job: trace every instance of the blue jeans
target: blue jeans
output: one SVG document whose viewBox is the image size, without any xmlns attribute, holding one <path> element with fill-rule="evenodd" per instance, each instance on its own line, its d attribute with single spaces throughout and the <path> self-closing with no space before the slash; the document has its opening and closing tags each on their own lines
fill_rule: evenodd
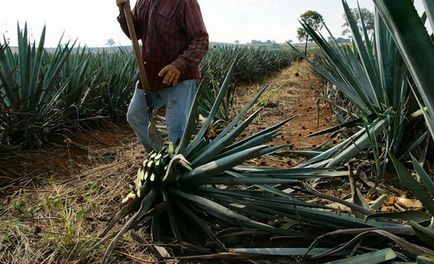
<svg viewBox="0 0 434 264">
<path fill-rule="evenodd" d="M 169 134 L 169 140 L 172 142 L 176 142 L 182 137 L 187 121 L 190 109 L 194 99 L 196 84 L 195 80 L 184 80 L 173 87 L 151 92 L 154 108 L 154 114 L 163 104 L 166 108 L 166 124 Z M 136 86 L 135 91 L 130 103 L 127 113 L 127 121 L 133 129 L 148 153 L 152 150 L 152 148 L 148 141 L 147 135 L 148 125 L 150 121 L 144 91 Z"/>
</svg>

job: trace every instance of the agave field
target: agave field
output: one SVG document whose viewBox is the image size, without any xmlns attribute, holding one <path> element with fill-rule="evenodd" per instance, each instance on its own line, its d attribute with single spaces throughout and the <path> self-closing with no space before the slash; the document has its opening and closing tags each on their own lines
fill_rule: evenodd
<svg viewBox="0 0 434 264">
<path fill-rule="evenodd" d="M 434 28 L 434 3 L 429 0 L 422 0 L 425 10 L 421 18 L 411 1 L 376 0 L 375 33 L 369 34 L 364 25 L 357 23 L 347 2 L 342 2 L 353 36 L 352 45 L 341 45 L 331 36 L 330 40 L 301 20 L 302 26 L 318 47 L 312 56 L 306 56 L 295 47 L 275 50 L 251 48 L 238 45 L 217 45 L 212 47 L 201 65 L 203 80 L 198 86 L 194 103 L 191 107 L 187 127 L 178 145 L 169 142 L 138 160 L 132 158 L 68 178 L 51 179 L 51 191 L 6 187 L 1 189 L 7 196 L 2 203 L 6 208 L 0 210 L 0 262 L 19 263 L 25 260 L 52 263 L 80 262 L 125 263 L 214 261 L 220 263 L 403 263 L 434 263 L 434 143 L 434 73 L 434 39 L 425 24 Z M 127 48 L 97 52 L 68 42 L 49 52 L 44 49 L 44 31 L 38 44 L 29 42 L 25 27 L 20 29 L 17 52 L 5 44 L 0 44 L 0 153 L 7 155 L 13 149 L 42 149 L 59 139 L 63 140 L 82 129 L 94 129 L 123 118 L 137 76 L 131 51 Z M 264 83 L 243 106 L 236 106 L 239 84 L 263 84 L 263 78 L 290 66 L 295 60 L 305 60 L 321 83 L 316 90 L 334 112 L 337 125 L 318 130 L 309 137 L 328 136 L 340 139 L 309 149 L 295 149 L 289 144 L 274 144 L 276 137 L 285 138 L 283 127 L 290 128 L 298 113 L 282 113 L 280 120 L 274 123 L 263 121 L 264 112 L 274 105 L 264 98 L 271 86 Z M 272 166 L 263 160 L 298 161 L 290 166 Z M 43 201 L 36 206 L 26 206 L 22 195 Z M 297 71 L 296 76 L 309 74 Z"/>
<path fill-rule="evenodd" d="M 131 49 L 123 48 L 95 52 L 85 47 L 75 47 L 75 43 L 68 42 L 59 46 L 53 51 L 44 50 L 45 27 L 38 43 L 30 43 L 26 24 L 23 30 L 18 25 L 18 45 L 17 50 L 7 46 L 2 46 L 0 57 L 0 74 L 2 118 L 0 129 L 0 149 L 18 145 L 23 148 L 36 148 L 45 145 L 54 137 L 67 137 L 71 132 L 79 130 L 81 126 L 97 126 L 101 120 L 115 120 L 124 118 L 137 75 Z M 274 51 L 263 49 L 252 49 L 233 46 L 218 46 L 211 49 L 201 66 L 204 76 L 203 80 L 204 102 L 212 100 L 225 76 L 225 72 L 229 66 L 233 57 L 238 53 L 240 58 L 235 69 L 234 87 L 236 81 L 251 81 L 287 66 L 299 56 L 289 51 Z M 228 103 L 223 110 L 228 118 Z M 206 111 L 208 106 L 205 104 L 201 106 Z"/>
</svg>

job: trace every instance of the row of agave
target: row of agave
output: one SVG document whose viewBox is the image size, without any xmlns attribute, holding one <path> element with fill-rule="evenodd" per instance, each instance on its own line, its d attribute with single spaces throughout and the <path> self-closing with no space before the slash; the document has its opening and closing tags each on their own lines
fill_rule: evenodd
<svg viewBox="0 0 434 264">
<path fill-rule="evenodd" d="M 227 237 L 270 236 L 297 240 L 298 248 L 231 248 L 230 252 L 243 255 L 303 256 L 318 261 L 326 257 L 339 263 L 381 263 L 394 260 L 432 263 L 434 238 L 432 217 L 434 213 L 434 183 L 423 167 L 427 151 L 426 142 L 433 138 L 433 76 L 428 69 L 434 64 L 433 43 L 411 1 L 381 0 L 376 0 L 377 12 L 375 37 L 372 42 L 364 29 L 361 35 L 347 3 L 343 1 L 344 8 L 354 35 L 354 47 L 341 47 L 336 43 L 329 44 L 307 24 L 301 23 L 320 47 L 319 61 L 312 63 L 314 69 L 329 81 L 355 104 L 359 111 L 348 113 L 356 119 L 320 133 L 336 131 L 344 127 L 358 127 L 359 131 L 341 143 L 325 151 L 312 151 L 311 158 L 294 168 L 287 169 L 250 166 L 249 160 L 283 150 L 286 146 L 271 146 L 265 145 L 290 118 L 244 139 L 237 137 L 257 116 L 261 108 L 247 116 L 266 87 L 222 129 L 215 139 L 207 140 L 204 136 L 208 125 L 213 122 L 228 89 L 235 61 L 222 85 L 205 122 L 197 129 L 198 99 L 192 107 L 187 128 L 178 146 L 169 145 L 152 153 L 139 170 L 135 186 L 102 235 L 98 245 L 113 237 L 103 261 L 108 261 L 115 244 L 127 231 L 149 227 L 153 242 L 185 241 L 200 247 L 207 254 L 215 248 L 226 251 L 231 244 Z M 354 215 L 337 214 L 326 206 L 306 201 L 306 193 L 314 194 L 304 183 L 320 178 L 349 176 L 354 171 L 341 169 L 364 150 L 373 153 L 378 175 L 388 168 L 388 161 L 391 160 L 402 182 L 425 206 L 427 212 L 404 212 L 392 214 L 379 214 L 363 205 L 332 198 L 352 209 Z M 401 164 L 410 156 L 416 173 L 411 173 Z M 433 23 L 433 2 L 425 1 L 429 21 Z M 109 234 L 118 221 L 131 214 L 124 226 Z M 402 22 L 404 16 L 410 19 Z"/>
<path fill-rule="evenodd" d="M 201 70 L 206 81 L 211 80 L 217 80 L 217 84 L 221 82 L 226 75 L 227 70 L 232 61 L 235 56 L 238 56 L 238 60 L 235 66 L 233 74 L 233 79 L 237 81 L 251 82 L 257 80 L 258 76 L 262 76 L 268 74 L 273 73 L 285 67 L 289 66 L 291 62 L 302 57 L 289 49 L 280 48 L 276 49 L 252 47 L 242 45 L 218 44 L 212 47 L 201 64 Z"/>
<path fill-rule="evenodd" d="M 66 136 L 79 125 L 94 125 L 96 120 L 103 118 L 116 119 L 123 119 L 133 91 L 134 83 L 137 77 L 133 54 L 128 48 L 115 48 L 103 50 L 95 50 L 84 47 L 76 47 L 75 42 L 59 43 L 58 47 L 51 51 L 44 49 L 45 33 L 44 27 L 38 43 L 30 43 L 26 24 L 22 31 L 18 24 L 18 47 L 3 47 L 0 53 L 0 83 L 1 111 L 0 142 L 3 146 L 20 144 L 27 148 L 35 148 L 49 142 L 53 135 Z M 275 55 L 276 51 L 221 46 L 211 50 L 201 66 L 204 73 L 203 92 L 201 96 L 205 98 L 212 97 L 217 93 L 214 89 L 219 88 L 214 84 L 222 82 L 224 77 L 221 73 L 221 69 L 230 65 L 228 58 L 232 57 L 234 50 L 243 54 L 236 71 L 248 74 L 251 78 L 276 70 L 269 65 L 277 65 L 281 68 L 289 64 L 293 53 L 287 53 L 284 57 Z M 259 54 L 263 55 L 262 62 L 253 61 L 250 52 L 255 56 Z M 202 100 L 203 112 L 208 109 L 207 100 Z M 234 80 L 242 80 L 246 79 L 239 73 Z M 225 106 L 227 113 L 230 106 L 228 102 Z"/>
<path fill-rule="evenodd" d="M 375 34 L 371 40 L 364 26 L 360 30 L 346 2 L 342 1 L 354 37 L 352 46 L 340 46 L 335 42 L 330 43 L 320 34 L 304 23 L 301 23 L 320 48 L 317 61 L 311 61 L 312 68 L 351 101 L 354 107 L 337 106 L 351 116 L 351 120 L 316 134 L 335 132 L 343 128 L 357 128 L 357 132 L 348 139 L 304 163 L 316 167 L 329 167 L 346 162 L 357 156 L 364 150 L 371 152 L 376 166 L 376 175 L 381 178 L 386 170 L 390 169 L 390 160 L 395 166 L 411 158 L 416 169 L 425 163 L 427 153 L 432 150 L 430 144 L 434 136 L 432 119 L 434 94 L 433 90 L 434 78 L 429 69 L 434 61 L 434 50 L 432 38 L 428 33 L 423 23 L 426 18 L 432 23 L 434 6 L 431 1 L 424 1 L 426 8 L 425 18 L 420 18 L 412 3 L 405 1 L 398 7 L 385 0 L 376 0 L 377 11 L 375 23 Z M 432 182 L 423 180 L 428 190 L 433 190 Z M 432 197 L 424 206 L 432 212 Z M 408 16 L 410 22 L 399 21 L 398 16 Z M 419 175 L 421 179 L 426 177 Z"/>
<path fill-rule="evenodd" d="M 231 109 L 234 98 L 235 87 L 238 82 L 251 82 L 256 81 L 261 77 L 275 72 L 289 65 L 302 57 L 289 49 L 280 48 L 276 49 L 266 48 L 258 48 L 241 45 L 220 44 L 212 47 L 201 64 L 201 71 L 203 75 L 203 81 L 200 86 L 204 86 L 199 97 L 200 113 L 206 116 L 208 113 L 219 92 L 219 88 L 224 80 L 228 68 L 231 64 L 234 57 L 238 57 L 232 73 L 233 83 L 227 94 L 217 114 L 219 120 L 228 121 L 231 117 Z"/>
<path fill-rule="evenodd" d="M 26 24 L 22 31 L 18 25 L 18 44 L 17 48 L 7 47 L 0 54 L 0 90 L 2 110 L 4 115 L 2 119 L 0 146 L 17 145 L 27 148 L 35 148 L 49 142 L 53 135 L 66 136 L 80 121 L 93 120 L 109 116 L 114 118 L 124 113 L 127 105 L 126 98 L 131 92 L 136 77 L 133 57 L 125 55 L 127 51 L 122 49 L 115 53 L 103 52 L 95 55 L 85 48 L 74 48 L 75 43 L 67 42 L 50 51 L 44 50 L 45 34 L 45 26 L 42 32 L 39 43 L 30 43 Z M 113 65 L 123 65 L 117 68 Z"/>
<path fill-rule="evenodd" d="M 364 24 L 360 27 L 353 16 L 347 3 L 343 1 L 344 10 L 353 34 L 352 46 L 340 46 L 332 35 L 330 43 L 319 33 L 314 31 L 307 23 L 301 24 L 320 48 L 316 61 L 311 61 L 312 68 L 332 85 L 332 89 L 339 91 L 353 105 L 336 105 L 339 110 L 346 113 L 351 119 L 333 128 L 322 131 L 316 134 L 328 133 L 350 128 L 356 131 L 351 137 L 334 147 L 322 152 L 316 152 L 312 158 L 300 166 L 323 167 L 331 167 L 351 161 L 355 158 L 371 157 L 376 177 L 383 178 L 384 172 L 395 173 L 401 182 L 402 187 L 406 188 L 421 201 L 427 212 L 416 213 L 423 218 L 412 217 L 408 218 L 409 212 L 403 212 L 400 217 L 408 219 L 412 227 L 422 241 L 432 247 L 434 243 L 434 185 L 433 178 L 425 168 L 426 163 L 432 159 L 434 132 L 434 76 L 430 69 L 434 63 L 434 45 L 433 36 L 424 24 L 428 21 L 432 27 L 434 23 L 434 2 L 427 0 L 422 1 L 425 11 L 421 18 L 411 1 L 374 0 L 376 8 L 375 32 L 372 37 L 368 34 Z"/>
</svg>

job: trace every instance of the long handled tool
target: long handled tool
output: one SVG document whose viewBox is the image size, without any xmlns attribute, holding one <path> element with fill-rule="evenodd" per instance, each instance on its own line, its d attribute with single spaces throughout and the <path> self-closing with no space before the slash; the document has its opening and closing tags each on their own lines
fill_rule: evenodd
<svg viewBox="0 0 434 264">
<path fill-rule="evenodd" d="M 139 69 L 140 80 L 144 91 L 148 107 L 147 109 L 150 121 L 148 127 L 148 139 L 151 146 L 154 150 L 159 151 L 164 145 L 164 141 L 154 123 L 153 118 L 153 105 L 152 98 L 150 94 L 150 89 L 146 73 L 141 54 L 141 52 L 138 41 L 131 12 L 131 8 L 129 2 L 123 5 L 123 10 L 125 15 L 130 37 L 135 55 L 137 64 Z"/>
</svg>

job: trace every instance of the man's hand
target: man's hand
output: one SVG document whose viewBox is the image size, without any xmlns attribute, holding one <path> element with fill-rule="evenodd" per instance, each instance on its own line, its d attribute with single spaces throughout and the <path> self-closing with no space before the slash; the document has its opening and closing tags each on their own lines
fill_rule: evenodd
<svg viewBox="0 0 434 264">
<path fill-rule="evenodd" d="M 172 64 L 170 64 L 166 66 L 159 72 L 158 76 L 163 77 L 164 77 L 163 82 L 163 83 L 167 85 L 171 85 L 175 86 L 176 85 L 181 74 L 180 70 L 174 65 Z"/>
<path fill-rule="evenodd" d="M 122 8 L 124 4 L 129 3 L 129 0 L 116 0 L 116 3 L 119 8 Z"/>
</svg>

